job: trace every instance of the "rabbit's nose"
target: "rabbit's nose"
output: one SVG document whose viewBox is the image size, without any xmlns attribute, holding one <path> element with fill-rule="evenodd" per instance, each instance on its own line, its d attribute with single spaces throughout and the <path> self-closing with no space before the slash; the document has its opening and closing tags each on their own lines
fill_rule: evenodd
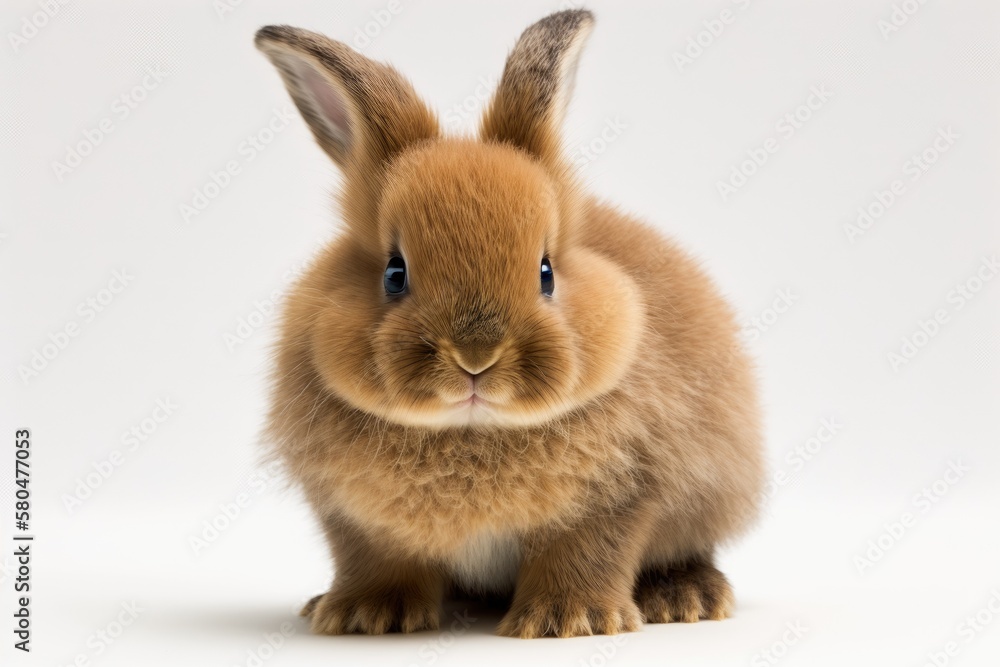
<svg viewBox="0 0 1000 667">
<path fill-rule="evenodd" d="M 494 365 L 500 357 L 500 350 L 497 348 L 490 349 L 485 347 L 478 346 L 474 347 L 467 347 L 456 352 L 455 356 L 455 360 L 458 366 L 474 377 L 480 375 Z"/>
</svg>

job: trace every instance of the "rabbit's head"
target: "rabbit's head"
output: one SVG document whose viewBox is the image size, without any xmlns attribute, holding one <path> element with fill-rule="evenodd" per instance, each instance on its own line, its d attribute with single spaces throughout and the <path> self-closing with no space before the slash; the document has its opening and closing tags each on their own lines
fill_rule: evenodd
<svg viewBox="0 0 1000 667">
<path fill-rule="evenodd" d="M 319 144 L 345 174 L 340 199 L 345 228 L 292 294 L 286 326 L 300 328 L 298 335 L 309 341 L 310 361 L 327 389 L 357 408 L 403 425 L 435 428 L 528 426 L 547 422 L 614 388 L 636 355 L 644 314 L 636 285 L 621 268 L 593 250 L 585 232 L 587 205 L 563 159 L 559 132 L 582 44 L 594 20 L 588 11 L 554 13 L 526 30 L 510 55 L 498 87 L 484 115 L 478 139 L 443 137 L 435 117 L 396 70 L 364 57 L 346 45 L 311 32 L 282 26 L 261 28 L 255 41 L 276 67 Z"/>
</svg>

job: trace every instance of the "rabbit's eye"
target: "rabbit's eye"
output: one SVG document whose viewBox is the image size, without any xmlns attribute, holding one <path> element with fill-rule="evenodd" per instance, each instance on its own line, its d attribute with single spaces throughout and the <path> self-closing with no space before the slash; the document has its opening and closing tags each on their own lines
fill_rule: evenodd
<svg viewBox="0 0 1000 667">
<path fill-rule="evenodd" d="M 402 257 L 398 255 L 393 255 L 389 260 L 384 273 L 384 287 L 387 294 L 394 295 L 402 294 L 406 290 L 407 284 L 405 263 Z"/>
<path fill-rule="evenodd" d="M 540 275 L 541 281 L 541 292 L 547 296 L 552 296 L 554 288 L 554 275 L 551 263 L 548 257 L 544 257 L 541 263 Z"/>
</svg>

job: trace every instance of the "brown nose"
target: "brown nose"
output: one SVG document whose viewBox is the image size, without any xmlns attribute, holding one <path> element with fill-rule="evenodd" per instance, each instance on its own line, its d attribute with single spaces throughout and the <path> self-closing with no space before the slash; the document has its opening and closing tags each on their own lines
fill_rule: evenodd
<svg viewBox="0 0 1000 667">
<path fill-rule="evenodd" d="M 455 352 L 455 359 L 457 364 L 468 373 L 474 376 L 484 372 L 494 365 L 499 358 L 499 348 L 492 346 L 466 346 Z"/>
<path fill-rule="evenodd" d="M 478 375 L 493 365 L 499 357 L 504 328 L 503 320 L 494 307 L 481 302 L 477 297 L 465 301 L 471 305 L 465 305 L 453 319 L 452 340 L 454 344 L 454 356 L 457 364 L 472 375 Z"/>
</svg>

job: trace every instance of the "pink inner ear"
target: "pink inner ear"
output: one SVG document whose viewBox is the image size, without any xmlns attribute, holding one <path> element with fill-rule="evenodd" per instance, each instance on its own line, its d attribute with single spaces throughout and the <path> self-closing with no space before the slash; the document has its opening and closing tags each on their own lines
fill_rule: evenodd
<svg viewBox="0 0 1000 667">
<path fill-rule="evenodd" d="M 352 129 L 346 101 L 333 84 L 310 64 L 306 62 L 301 62 L 299 67 L 303 82 L 306 88 L 312 96 L 318 113 L 328 126 L 331 135 L 342 144 L 345 150 L 349 150 L 352 138 Z"/>
</svg>

